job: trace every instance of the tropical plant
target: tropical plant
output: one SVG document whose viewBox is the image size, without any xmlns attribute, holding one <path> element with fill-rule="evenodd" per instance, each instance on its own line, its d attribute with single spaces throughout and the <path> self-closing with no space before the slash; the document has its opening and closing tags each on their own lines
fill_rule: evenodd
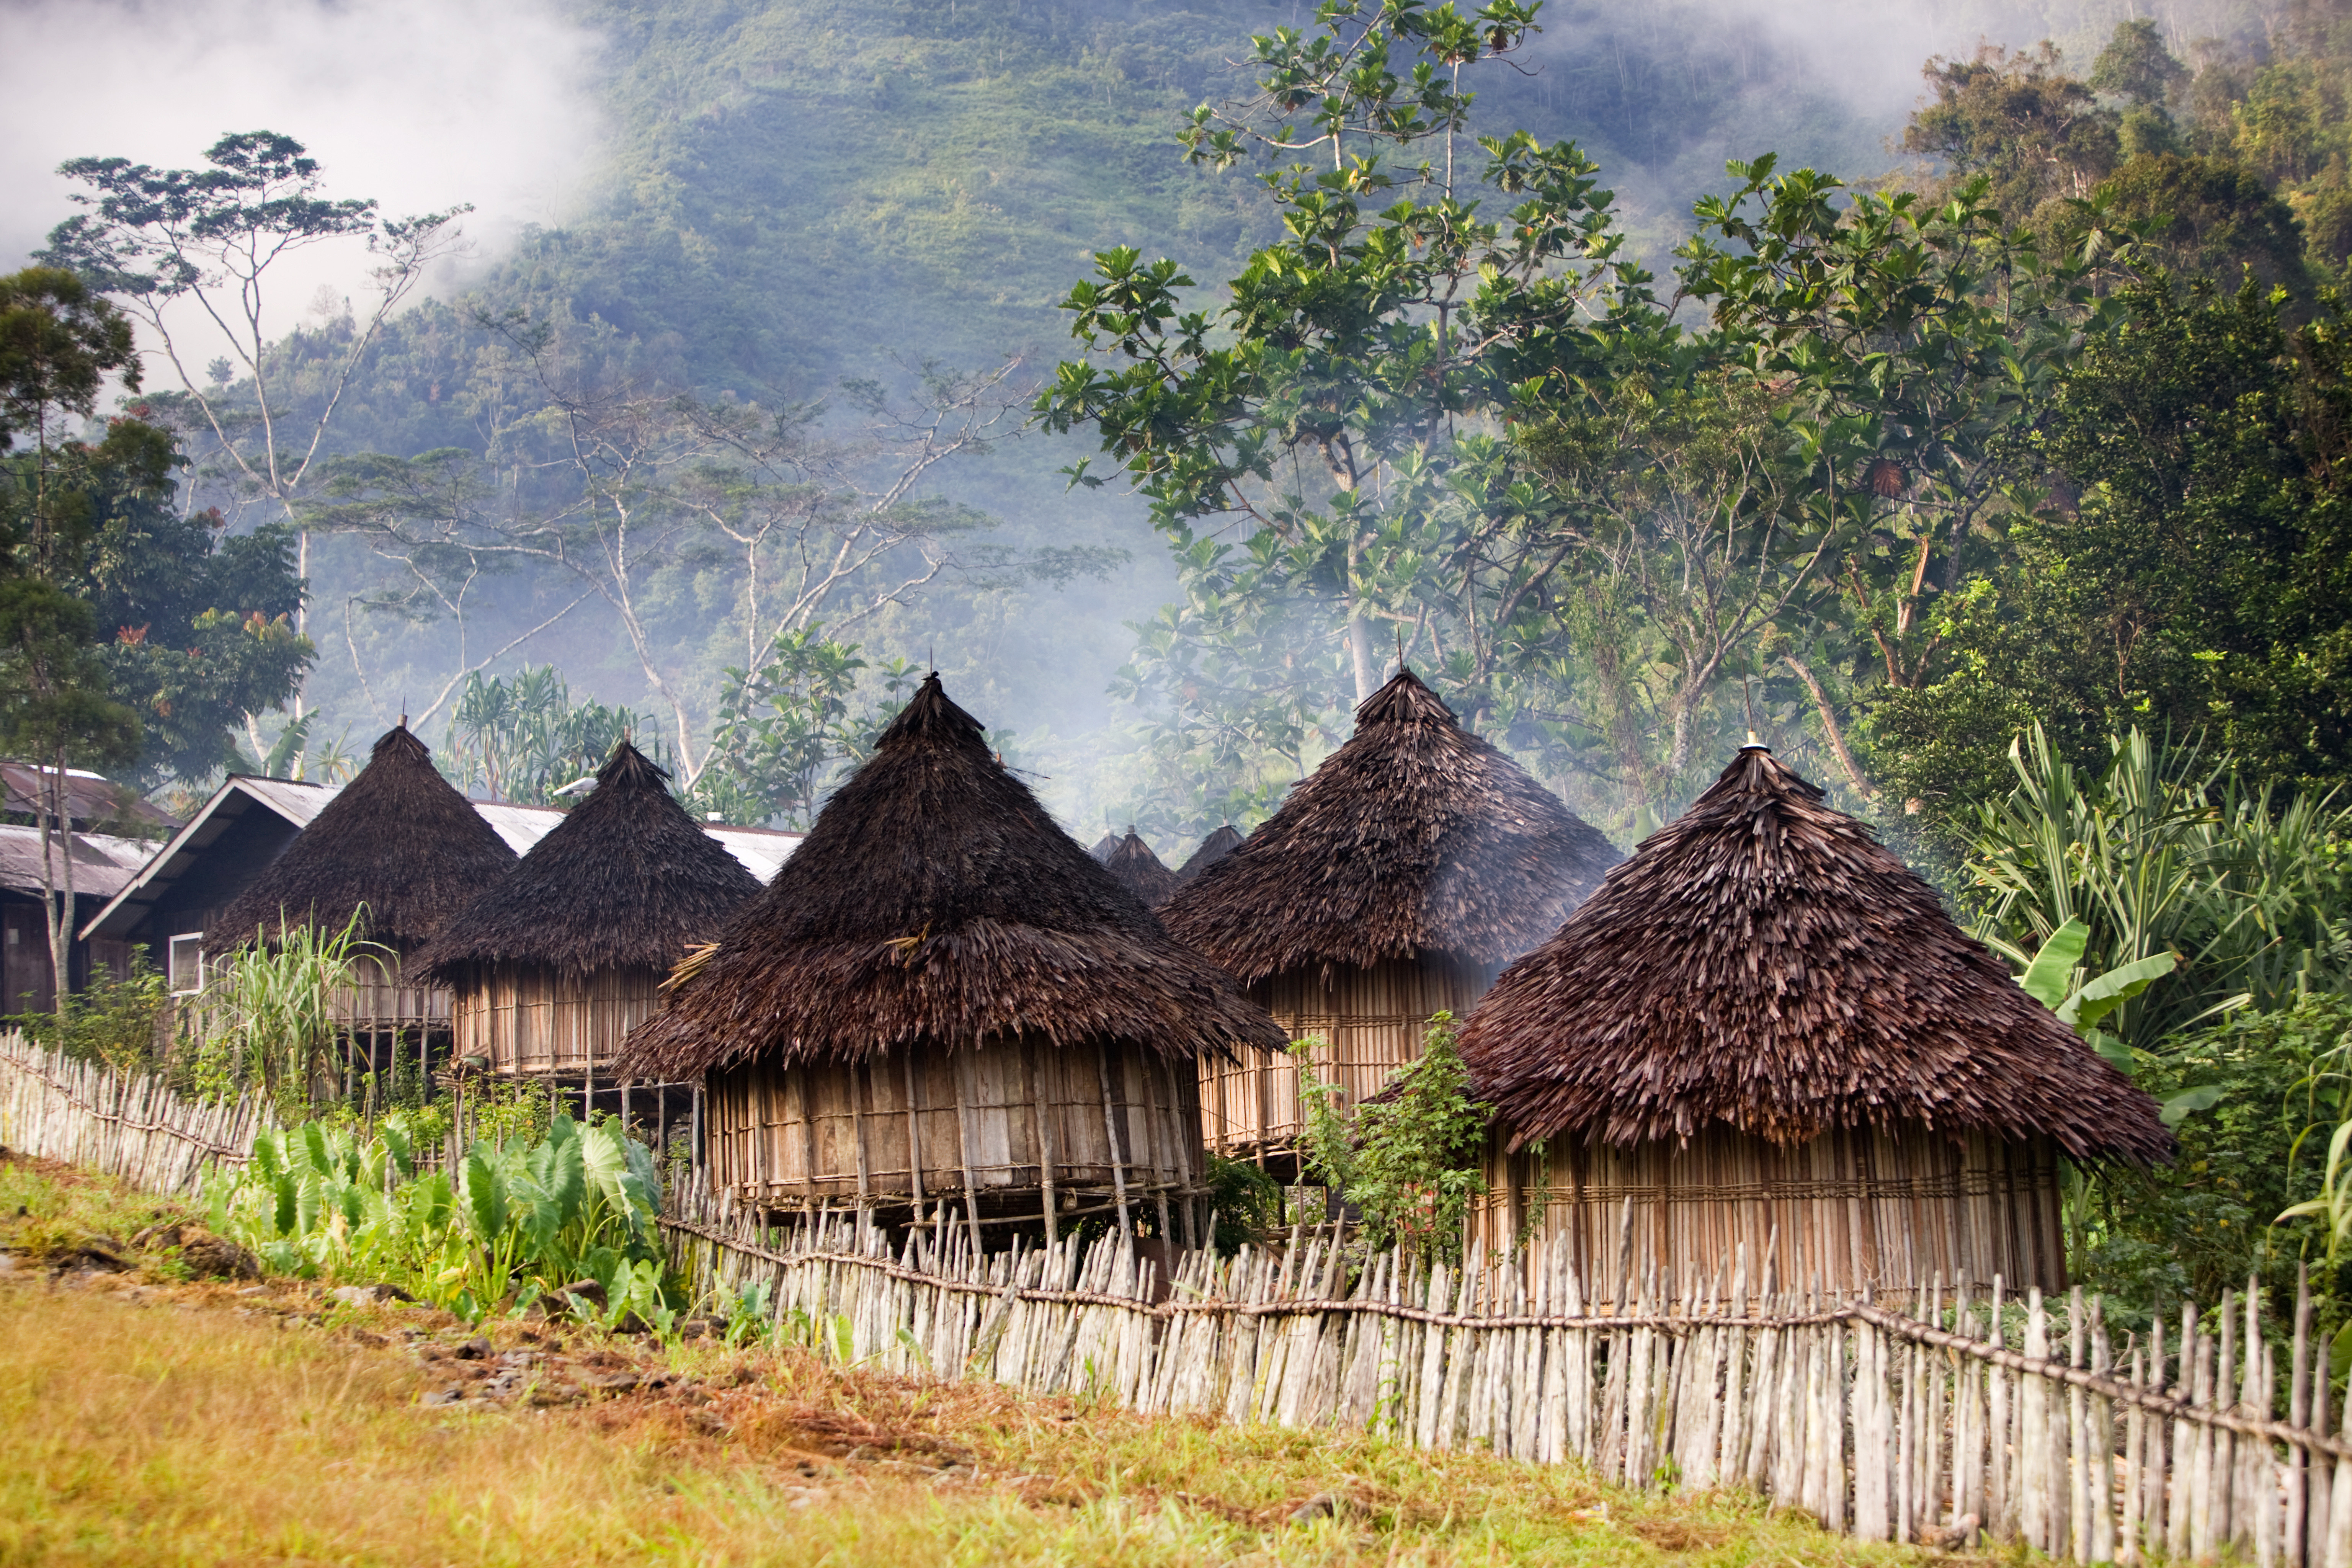
<svg viewBox="0 0 2352 1568">
<path fill-rule="evenodd" d="M 143 950 L 134 950 L 128 973 L 118 976 L 107 966 L 99 966 L 91 982 L 79 992 L 68 994 L 56 1013 L 27 1015 L 6 1020 L 47 1046 L 83 1059 L 98 1061 L 122 1074 L 152 1067 L 158 1051 L 157 1031 L 170 1006 L 165 979 L 147 960 Z"/>
<path fill-rule="evenodd" d="M 477 1141 L 448 1173 L 419 1170 L 407 1113 L 394 1113 L 363 1143 L 351 1129 L 316 1121 L 257 1137 L 248 1165 L 215 1175 L 206 1195 L 213 1226 L 252 1248 L 267 1268 L 308 1277 L 330 1275 L 383 1280 L 475 1321 L 492 1311 L 522 1310 L 545 1298 L 580 1320 L 614 1326 L 631 1318 L 665 1329 L 671 1319 L 656 1225 L 658 1188 L 651 1152 L 626 1138 L 612 1120 L 583 1125 L 559 1115 L 538 1142 Z"/>
<path fill-rule="evenodd" d="M 2247 784 L 2227 757 L 2209 762 L 2195 746 L 2158 743 L 2137 729 L 2111 742 L 2112 763 L 2097 783 L 2086 785 L 2036 725 L 2011 747 L 2016 785 L 2005 798 L 1984 804 L 1965 869 L 1979 906 L 1973 932 L 2021 967 L 2072 921 L 2087 929 L 2069 970 L 2105 975 L 2168 952 L 2179 954 L 2182 982 L 2144 997 L 2136 993 L 2105 1013 L 2108 1033 L 2141 1049 L 2235 1006 L 2270 1011 L 2306 994 L 2340 988 L 2352 973 L 2352 817 L 2329 796 L 2300 792 L 2281 803 L 2272 787 Z"/>
<path fill-rule="evenodd" d="M 218 1097 L 257 1085 L 281 1107 L 307 1109 L 325 1096 L 335 1080 L 334 1050 L 342 1034 L 335 1011 L 337 997 L 352 984 L 358 964 L 389 953 L 362 936 L 367 910 L 362 905 L 339 932 L 305 923 L 283 925 L 274 943 L 257 937 L 236 947 L 211 973 L 198 1016 L 204 1030 L 194 1069 L 198 1093 Z"/>
<path fill-rule="evenodd" d="M 1302 1141 L 1307 1170 L 1360 1213 L 1367 1240 L 1377 1249 L 1398 1246 L 1426 1260 L 1459 1261 L 1464 1225 L 1473 1201 L 1486 1190 L 1481 1158 L 1492 1108 L 1474 1100 L 1451 1012 L 1434 1014 L 1424 1035 L 1423 1056 L 1397 1070 L 1380 1092 L 1347 1116 L 1340 1108 L 1339 1087 L 1320 1080 L 1312 1068 L 1313 1039 L 1296 1046 L 1307 1123 Z"/>
</svg>

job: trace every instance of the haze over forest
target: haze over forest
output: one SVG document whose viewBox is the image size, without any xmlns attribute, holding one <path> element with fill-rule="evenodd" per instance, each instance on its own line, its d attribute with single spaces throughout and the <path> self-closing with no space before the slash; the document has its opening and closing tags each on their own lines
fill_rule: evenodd
<svg viewBox="0 0 2352 1568">
<path fill-rule="evenodd" d="M 914 566 L 904 546 L 807 618 L 858 647 L 867 667 L 839 700 L 850 717 L 884 699 L 883 661 L 934 664 L 1082 838 L 1139 816 L 1174 839 L 1231 806 L 1156 796 L 1137 705 L 1112 693 L 1145 621 L 1176 592 L 1167 547 L 1123 487 L 1070 490 L 1057 471 L 1094 450 L 1094 440 L 1023 428 L 1026 403 L 1072 349 L 1060 300 L 1110 246 L 1172 258 L 1204 286 L 1236 275 L 1277 232 L 1276 211 L 1246 166 L 1221 174 L 1183 163 L 1173 137 L 1192 106 L 1246 95 L 1248 34 L 1314 19 L 1300 7 L 1035 0 L 515 4 L 488 16 L 448 4 L 113 5 L 12 5 L 0 97 L 9 103 L 0 250 L 19 266 L 74 209 L 55 164 L 91 154 L 188 167 L 220 132 L 266 128 L 301 140 L 324 165 L 327 195 L 377 196 L 389 215 L 473 203 L 468 252 L 443 259 L 372 345 L 323 437 L 328 457 L 458 455 L 402 474 L 404 485 L 505 483 L 463 501 L 478 511 L 561 506 L 571 443 L 551 385 L 585 404 L 688 392 L 716 406 L 776 411 L 822 400 L 770 473 L 823 490 L 930 507 Z M 1701 195 L 1734 187 L 1724 163 L 1769 152 L 1862 184 L 1922 163 L 1898 148 L 1928 57 L 2052 39 L 2081 75 L 2123 19 L 2151 16 L 2177 58 L 2263 57 L 2279 18 L 2229 0 L 2145 6 L 2131 0 L 1552 3 L 1519 57 L 1467 78 L 1479 131 L 1575 140 L 1597 163 L 1635 249 L 1663 273 Z M 726 668 L 756 663 L 772 626 L 748 625 L 735 599 L 741 552 L 722 539 L 647 534 L 635 640 L 591 575 L 525 553 L 458 573 L 365 531 L 320 528 L 310 556 L 311 739 L 356 752 L 404 710 L 439 747 L 468 664 L 490 677 L 551 663 L 581 700 L 626 707 L 688 754 L 707 743 Z M 364 257 L 330 246 L 295 258 L 269 285 L 289 399 L 314 398 L 365 294 Z M 987 447 L 908 474 L 926 367 L 997 415 Z M 1622 841 L 1713 773 L 1703 756 L 1637 819 L 1607 777 L 1559 780 Z M 247 528 L 277 513 L 201 450 L 194 499 Z M 899 602 L 870 607 L 883 583 L 930 574 Z M 1342 734 L 1352 691 L 1335 689 L 1327 708 Z M 110 61 L 96 83 L 71 63 L 97 51 Z M 1807 726 L 1800 699 L 1781 705 L 1793 736 Z M 249 731 L 257 750 L 284 721 L 270 715 Z M 150 366 L 150 394 L 175 385 L 168 366 Z M 647 675 L 659 669 L 688 731 Z"/>
</svg>

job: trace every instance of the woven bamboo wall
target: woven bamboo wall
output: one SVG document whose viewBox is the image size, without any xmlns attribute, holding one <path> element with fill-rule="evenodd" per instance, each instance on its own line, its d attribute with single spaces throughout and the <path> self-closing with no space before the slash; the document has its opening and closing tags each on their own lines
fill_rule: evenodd
<svg viewBox="0 0 2352 1568">
<path fill-rule="evenodd" d="M 1035 1215 L 1049 1186 L 1066 1214 L 1077 1205 L 1095 1210 L 1123 1179 L 1130 1199 L 1198 1191 L 1202 1171 L 1196 1087 L 1191 1068 L 1131 1047 L 1061 1048 L 1024 1039 L 968 1049 L 877 1056 L 866 1063 L 781 1069 L 755 1065 L 715 1070 L 705 1082 L 705 1158 L 711 1185 L 766 1208 L 866 1202 L 895 1205 L 974 1191 L 1004 1212 Z"/>
<path fill-rule="evenodd" d="M 1418 1058 L 1430 1016 L 1449 1009 L 1460 1019 L 1491 984 L 1497 970 L 1435 952 L 1361 969 L 1336 968 L 1328 984 L 1319 971 L 1286 973 L 1250 989 L 1251 998 L 1265 1007 L 1295 1041 L 1313 1037 L 1323 1041 L 1311 1057 L 1318 1078 L 1338 1084 L 1349 1109 L 1384 1086 L 1393 1070 Z M 1235 1158 L 1280 1154 L 1296 1150 L 1302 1127 L 1298 1066 L 1293 1058 L 1244 1049 L 1238 1063 L 1202 1058 L 1199 1070 L 1203 1138 L 1209 1147 Z"/>
<path fill-rule="evenodd" d="M 551 967 L 500 965 L 478 970 L 456 988 L 451 1015 L 455 1057 L 484 1056 L 494 1072 L 520 1076 L 604 1074 L 630 1030 L 660 1010 L 660 974 L 650 969 L 601 971 L 586 976 L 563 976 Z"/>
<path fill-rule="evenodd" d="M 1545 1154 L 1502 1155 L 1499 1140 L 1489 1143 L 1488 1188 L 1472 1227 L 1490 1253 L 1507 1248 L 1531 1212 L 1533 1240 L 1545 1243 L 1564 1231 L 1588 1302 L 1639 1296 L 1647 1269 L 1671 1269 L 1677 1300 L 1703 1294 L 1728 1272 L 1744 1245 L 1752 1280 L 1759 1278 L 1769 1252 L 1782 1289 L 1877 1289 L 1897 1293 L 1935 1281 L 1988 1289 L 1998 1274 L 2009 1290 L 2065 1289 L 2058 1152 L 2048 1140 L 2010 1143 L 1973 1134 L 1962 1143 L 1915 1125 L 1899 1131 L 1840 1131 L 1790 1147 L 1723 1129 L 1709 1130 L 1678 1151 L 1662 1143 L 1624 1150 L 1559 1140 Z M 1631 1234 L 1624 1227 L 1624 1205 L 1632 1198 Z"/>
</svg>

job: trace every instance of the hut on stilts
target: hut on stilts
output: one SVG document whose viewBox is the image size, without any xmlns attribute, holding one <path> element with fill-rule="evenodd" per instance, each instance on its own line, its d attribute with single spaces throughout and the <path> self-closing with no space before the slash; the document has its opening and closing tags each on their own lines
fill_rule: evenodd
<svg viewBox="0 0 2352 1568">
<path fill-rule="evenodd" d="M 1226 858 L 1244 842 L 1244 836 L 1230 823 L 1226 823 L 1206 837 L 1189 858 L 1177 869 L 1175 874 L 1179 884 L 1189 881 L 1211 866 Z"/>
<path fill-rule="evenodd" d="M 713 1185 L 769 1212 L 854 1209 L 867 1222 L 965 1225 L 976 1247 L 986 1232 L 1111 1215 L 1125 1235 L 1149 1216 L 1163 1236 L 1190 1245 L 1203 1237 L 1196 1061 L 1204 1055 L 1280 1045 L 1281 1031 L 1214 966 L 1180 946 L 990 753 L 980 725 L 946 698 L 935 672 L 882 734 L 869 761 L 838 790 L 765 891 L 739 912 L 715 948 L 680 966 L 666 1010 L 633 1034 L 620 1070 L 641 1077 L 704 1080 L 703 1163 Z"/>
<path fill-rule="evenodd" d="M 561 1091 L 577 1091 L 583 1110 L 595 1107 L 599 1084 L 632 1127 L 642 1111 L 662 1145 L 673 1111 L 690 1111 L 664 1084 L 639 1097 L 612 1071 L 628 1032 L 660 1010 L 662 982 L 695 944 L 715 941 L 731 916 L 761 890 L 758 879 L 690 816 L 668 790 L 664 771 L 625 740 L 599 773 L 594 789 L 504 876 L 450 921 L 416 964 L 428 980 L 451 989 L 452 1054 L 504 1076 L 541 1079 Z"/>
<path fill-rule="evenodd" d="M 1248 839 L 1180 888 L 1161 913 L 1171 934 L 1236 975 L 1295 1040 L 1316 1039 L 1314 1071 L 1352 1108 L 1419 1055 L 1430 1017 L 1441 1011 L 1465 1014 L 1507 961 L 1548 936 L 1621 857 L 1605 838 L 1487 742 L 1464 730 L 1445 704 L 1409 670 L 1403 670 L 1358 709 L 1356 731 Z M 1296 1059 L 1278 1050 L 1204 1065 L 1202 1093 L 1208 1142 L 1220 1152 L 1255 1159 L 1278 1173 L 1293 1173 L 1303 1123 L 1300 1071 Z"/>
<path fill-rule="evenodd" d="M 331 1003 L 348 1046 L 341 1068 L 347 1089 L 352 1073 L 424 1070 L 447 1058 L 451 994 L 415 973 L 412 960 L 461 909 L 514 868 L 516 855 L 467 800 L 433 767 L 427 749 L 403 723 L 378 738 L 367 764 L 263 873 L 232 901 L 205 933 L 205 951 L 220 954 L 253 939 L 278 946 L 289 928 L 307 926 L 324 933 L 340 933 L 357 916 L 364 945 L 354 957 L 355 982 Z"/>
<path fill-rule="evenodd" d="M 1110 855 L 1100 861 L 1116 879 L 1148 908 L 1157 909 L 1163 905 L 1178 886 L 1178 878 L 1158 858 L 1131 825 Z"/>
<path fill-rule="evenodd" d="M 1660 1270 L 1665 1297 L 1702 1295 L 1743 1263 L 1751 1290 L 1770 1275 L 1781 1289 L 1875 1289 L 1896 1297 L 1933 1283 L 2062 1289 L 2066 1283 L 2060 1207 L 2061 1160 L 2161 1162 L 2174 1147 L 2155 1104 L 2018 985 L 2000 961 L 1955 926 L 1927 883 L 1762 747 L 1750 744 L 1684 816 L 1647 840 L 1549 941 L 1507 968 L 1464 1028 L 1461 1046 L 1477 1094 L 1496 1108 L 1484 1205 L 1473 1224 L 1492 1254 L 1527 1237 L 1569 1248 L 1589 1300 L 1633 1300 Z"/>
</svg>

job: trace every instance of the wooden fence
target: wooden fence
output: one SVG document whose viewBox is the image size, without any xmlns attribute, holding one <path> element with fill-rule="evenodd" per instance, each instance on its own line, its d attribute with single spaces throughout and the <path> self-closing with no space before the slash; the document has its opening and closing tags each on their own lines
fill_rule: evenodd
<svg viewBox="0 0 2352 1568">
<path fill-rule="evenodd" d="M 176 1195 L 194 1194 L 207 1171 L 220 1164 L 243 1164 L 268 1117 L 259 1094 L 248 1090 L 233 1101 L 200 1102 L 178 1097 L 158 1075 L 118 1075 L 100 1065 L 43 1048 L 17 1031 L 0 1032 L 0 1147 L 107 1173 L 146 1191 Z"/>
<path fill-rule="evenodd" d="M 2268 1334 L 2253 1294 L 2116 1346 L 2098 1302 L 1935 1292 L 1902 1309 L 1794 1290 L 1736 1269 L 1683 1306 L 1654 1266 L 1633 1300 L 1584 1300 L 1564 1249 L 1422 1269 L 1395 1253 L 1367 1257 L 1328 1229 L 1228 1258 L 1075 1239 L 976 1256 L 951 1216 L 917 1228 L 899 1251 L 850 1214 L 772 1233 L 699 1189 L 673 1192 L 665 1223 L 676 1265 L 703 1286 L 769 1283 L 778 1318 L 833 1355 L 890 1371 L 990 1379 L 1031 1391 L 1106 1399 L 1139 1411 L 1381 1432 L 1427 1448 L 1481 1448 L 1541 1462 L 1580 1461 L 1604 1479 L 1637 1486 L 1747 1486 L 1864 1541 L 2016 1542 L 2077 1563 L 2210 1560 L 2231 1552 L 2260 1563 L 2352 1568 L 2352 1410 L 2336 1431 L 2324 1346 L 2313 1339 L 2307 1292 L 2284 1341 Z"/>
<path fill-rule="evenodd" d="M 1427 1448 L 1478 1448 L 1543 1462 L 1580 1461 L 1604 1479 L 1635 1486 L 1748 1487 L 1863 1540 L 2017 1542 L 2074 1562 L 2250 1558 L 2257 1563 L 2352 1568 L 2352 1409 L 2338 1408 L 2305 1293 L 2284 1333 L 2265 1323 L 2254 1293 L 2116 1343 L 2096 1301 L 1931 1291 L 1897 1308 L 1747 1278 L 1744 1262 L 1701 1290 L 1679 1292 L 1656 1267 L 1620 1274 L 1643 1282 L 1633 1295 L 1587 1300 L 1564 1247 L 1425 1269 L 1319 1228 L 1229 1258 L 1107 1237 L 973 1255 L 968 1229 L 943 1208 L 898 1248 L 851 1213 L 772 1232 L 681 1173 L 662 1218 L 675 1264 L 701 1290 L 767 1281 L 779 1319 L 839 1358 L 908 1373 L 983 1378 L 1159 1413 L 1381 1432 Z M 210 1165 L 242 1163 L 265 1116 L 258 1101 L 194 1105 L 152 1078 L 117 1076 L 0 1034 L 0 1145 L 88 1166 L 160 1193 L 192 1193 Z"/>
</svg>

